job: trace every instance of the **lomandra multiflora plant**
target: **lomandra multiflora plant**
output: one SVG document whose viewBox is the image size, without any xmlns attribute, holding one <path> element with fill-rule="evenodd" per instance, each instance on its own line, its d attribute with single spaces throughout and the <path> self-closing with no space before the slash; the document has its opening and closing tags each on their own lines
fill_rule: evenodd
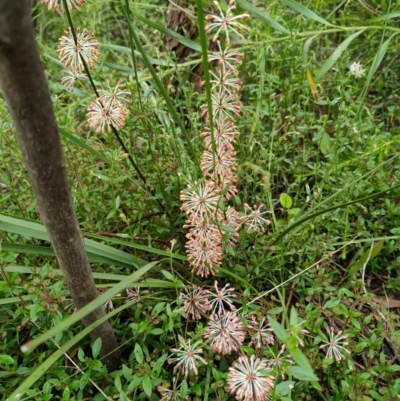
<svg viewBox="0 0 400 401">
<path fill-rule="evenodd" d="M 203 153 L 201 164 L 203 180 L 189 184 L 186 190 L 181 192 L 182 209 L 187 215 L 186 228 L 188 228 L 186 248 L 189 261 L 195 274 L 204 277 L 216 274 L 222 261 L 223 253 L 227 245 L 234 248 L 239 238 L 239 231 L 244 225 L 248 231 L 263 231 L 270 221 L 264 217 L 269 211 L 262 211 L 263 204 L 254 207 L 244 204 L 244 213 L 241 214 L 227 203 L 237 194 L 237 162 L 235 146 L 239 132 L 236 126 L 236 118 L 240 115 L 242 108 L 240 97 L 241 81 L 238 75 L 238 66 L 242 63 L 243 54 L 235 49 L 235 38 L 244 39 L 242 32 L 249 28 L 241 22 L 249 17 L 249 14 L 234 15 L 234 1 L 230 1 L 225 12 L 221 9 L 219 2 L 214 1 L 218 13 L 205 17 L 210 22 L 206 27 L 206 34 L 213 34 L 212 40 L 217 42 L 218 51 L 211 53 L 208 58 L 213 65 L 216 63 L 216 68 L 211 74 L 212 95 L 211 93 L 212 116 L 206 104 L 202 108 L 205 126 L 202 135 L 205 149 Z"/>
<path fill-rule="evenodd" d="M 243 210 L 238 211 L 230 204 L 238 192 L 237 183 L 237 163 L 235 147 L 240 132 L 235 123 L 243 108 L 240 98 L 241 82 L 238 69 L 244 56 L 237 48 L 237 39 L 244 39 L 243 33 L 249 29 L 244 21 L 250 17 L 246 14 L 236 15 L 234 0 L 224 8 L 215 1 L 215 14 L 207 16 L 206 32 L 216 44 L 217 50 L 208 55 L 211 71 L 211 113 L 207 106 L 202 106 L 204 150 L 201 162 L 202 178 L 197 182 L 193 182 L 181 193 L 182 209 L 187 213 L 187 221 L 184 227 L 188 229 L 186 246 L 188 259 L 194 273 L 202 277 L 216 275 L 223 260 L 223 254 L 227 247 L 235 247 L 239 240 L 239 231 L 264 232 L 270 223 L 263 204 L 253 206 L 243 203 Z M 196 330 L 178 336 L 177 346 L 171 348 L 169 359 L 173 376 L 172 384 L 157 386 L 162 401 L 179 400 L 188 393 L 186 378 L 204 375 L 204 366 L 209 377 L 211 370 L 216 376 L 218 361 L 224 360 L 225 374 L 204 389 L 204 394 L 214 391 L 219 399 L 227 399 L 226 393 L 230 393 L 239 401 L 264 401 L 270 398 L 277 382 L 285 379 L 288 368 L 295 364 L 289 348 L 305 346 L 303 339 L 308 333 L 297 320 L 297 315 L 291 320 L 288 346 L 281 338 L 275 338 L 272 327 L 265 318 L 265 307 L 254 301 L 252 309 L 245 305 L 237 310 L 239 302 L 236 291 L 229 283 L 220 288 L 216 280 L 212 289 L 197 287 L 187 288 L 180 295 L 181 312 L 185 317 L 190 328 L 194 321 Z M 62 84 L 70 91 L 77 82 L 89 80 L 97 97 L 88 107 L 88 123 L 93 130 L 100 133 L 121 128 L 126 122 L 131 93 L 124 88 L 121 80 L 113 89 L 108 81 L 100 87 L 96 86 L 90 76 L 90 69 L 94 68 L 100 57 L 99 44 L 93 33 L 70 26 L 60 40 L 58 51 L 65 68 Z M 330 327 L 326 339 L 319 349 L 325 349 L 327 358 L 340 362 L 348 355 L 346 336 Z M 71 24 L 70 11 L 81 6 L 85 1 L 65 1 L 66 9 L 57 1 L 41 0 L 51 9 L 66 13 Z M 129 302 L 139 301 L 139 286 L 134 290 L 127 290 Z"/>
</svg>

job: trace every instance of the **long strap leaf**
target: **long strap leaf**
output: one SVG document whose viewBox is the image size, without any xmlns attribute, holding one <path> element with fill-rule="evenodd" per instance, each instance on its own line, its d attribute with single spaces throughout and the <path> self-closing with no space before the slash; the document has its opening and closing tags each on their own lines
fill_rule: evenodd
<svg viewBox="0 0 400 401">
<path fill-rule="evenodd" d="M 283 33 L 290 34 L 290 31 L 286 28 L 271 18 L 271 17 L 261 10 L 245 0 L 237 0 L 237 2 L 240 6 L 240 7 L 246 11 L 251 15 L 259 19 L 264 22 L 271 27 Z"/>
</svg>

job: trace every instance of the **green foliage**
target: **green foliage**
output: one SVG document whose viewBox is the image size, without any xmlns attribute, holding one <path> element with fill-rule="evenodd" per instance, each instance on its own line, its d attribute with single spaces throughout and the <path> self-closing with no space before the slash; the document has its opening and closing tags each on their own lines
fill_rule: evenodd
<svg viewBox="0 0 400 401">
<path fill-rule="evenodd" d="M 35 9 L 35 28 L 62 137 L 72 195 L 100 296 L 94 303 L 74 314 L 69 294 L 40 219 L 7 110 L 0 97 L 0 197 L 2 208 L 0 219 L 0 340 L 0 399 L 66 400 L 159 400 L 172 392 L 176 398 L 234 400 L 227 390 L 229 373 L 239 356 L 256 357 L 269 362 L 259 375 L 272 380 L 271 400 L 390 400 L 400 393 L 400 368 L 398 357 L 400 319 L 398 315 L 400 214 L 399 209 L 399 140 L 400 130 L 398 77 L 400 66 L 398 55 L 400 4 L 393 2 L 311 2 L 288 0 L 265 2 L 237 0 L 235 14 L 247 12 L 245 39 L 232 38 L 245 56 L 240 68 L 242 113 L 237 119 L 238 192 L 231 201 L 243 217 L 243 204 L 268 206 L 271 223 L 266 231 L 249 233 L 241 227 L 236 246 L 227 246 L 216 278 L 195 277 L 191 272 L 185 248 L 185 215 L 181 209 L 180 192 L 200 177 L 203 127 L 202 104 L 210 109 L 212 88 L 209 72 L 215 72 L 215 66 L 207 62 L 211 45 L 205 21 L 197 21 L 198 32 L 189 37 L 189 27 L 177 32 L 166 26 L 166 5 L 160 2 L 88 1 L 81 9 L 62 14 L 51 12 L 40 2 Z M 213 291 L 215 278 L 220 289 L 230 282 L 231 299 L 246 333 L 239 350 L 219 356 L 205 336 L 212 320 L 210 309 L 201 311 L 199 320 L 185 312 L 185 293 L 198 289 Z M 95 33 L 103 56 L 90 72 L 90 80 L 77 81 L 70 92 L 61 83 L 62 67 L 57 54 L 58 39 L 69 25 L 67 15 L 75 25 Z M 126 123 L 118 132 L 95 133 L 87 123 L 87 109 L 99 89 L 116 86 L 119 80 L 131 94 Z M 83 329 L 79 319 L 97 305 L 105 306 L 123 351 L 121 369 L 108 373 L 99 358 L 101 342 L 90 344 L 87 334 L 100 322 Z M 182 345 L 180 339 L 202 349 L 195 366 L 186 377 L 173 360 Z M 215 13 L 212 2 L 199 0 L 186 6 L 187 16 Z M 167 46 L 170 37 L 178 47 L 190 49 L 190 55 L 183 59 Z M 225 238 L 236 230 L 221 225 Z M 217 207 L 226 214 L 228 203 L 221 200 Z M 265 335 L 257 347 L 257 332 Z M 204 88 L 195 83 L 205 80 Z M 222 11 L 229 5 L 221 2 Z"/>
</svg>

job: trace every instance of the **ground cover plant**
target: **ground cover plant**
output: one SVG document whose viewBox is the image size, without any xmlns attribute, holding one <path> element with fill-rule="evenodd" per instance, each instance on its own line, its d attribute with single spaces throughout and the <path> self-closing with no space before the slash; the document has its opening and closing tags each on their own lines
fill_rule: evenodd
<svg viewBox="0 0 400 401">
<path fill-rule="evenodd" d="M 288 0 L 265 2 L 247 1 L 146 2 L 77 0 L 45 1 L 35 3 L 32 16 L 61 134 L 74 204 L 100 296 L 88 309 L 102 305 L 115 331 L 122 355 L 120 369 L 108 373 L 99 356 L 101 341 L 89 342 L 90 326 L 84 329 L 80 322 L 87 310 L 75 310 L 40 219 L 5 103 L 0 99 L 1 142 L 0 155 L 1 206 L 0 399 L 120 400 L 344 400 L 396 400 L 400 394 L 399 267 L 398 97 L 399 4 L 392 2 L 311 2 Z"/>
</svg>

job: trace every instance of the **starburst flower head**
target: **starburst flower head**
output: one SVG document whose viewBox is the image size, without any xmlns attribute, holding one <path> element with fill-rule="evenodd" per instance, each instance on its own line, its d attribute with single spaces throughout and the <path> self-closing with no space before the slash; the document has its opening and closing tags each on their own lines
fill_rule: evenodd
<svg viewBox="0 0 400 401">
<path fill-rule="evenodd" d="M 351 74 L 357 78 L 358 78 L 362 77 L 365 73 L 365 69 L 362 68 L 362 64 L 359 62 L 354 62 L 349 66 L 350 74 Z"/>
<path fill-rule="evenodd" d="M 132 302 L 136 302 L 136 303 L 140 301 L 142 295 L 149 292 L 147 290 L 141 291 L 141 287 L 137 286 L 132 289 L 127 288 L 126 291 L 127 298 L 126 302 L 128 303 Z"/>
<path fill-rule="evenodd" d="M 219 221 L 222 226 L 226 227 L 226 229 L 222 228 L 226 233 L 225 235 L 227 236 L 229 245 L 233 248 L 235 247 L 239 239 L 239 234 L 238 232 L 242 224 L 242 219 L 238 212 L 233 208 L 233 207 L 229 206 L 225 212 L 219 211 Z M 228 198 L 227 196 L 224 197 Z"/>
<path fill-rule="evenodd" d="M 189 232 L 187 233 L 186 237 L 190 239 L 194 239 L 197 241 L 208 241 L 211 245 L 216 243 L 221 242 L 221 235 L 220 231 L 216 225 L 212 224 L 212 222 L 207 218 L 202 217 L 194 220 L 189 220 L 188 223 L 183 226 L 183 228 L 189 228 Z"/>
<path fill-rule="evenodd" d="M 126 102 L 131 104 L 131 100 L 127 97 L 131 96 L 131 91 L 127 90 L 120 89 L 121 81 L 122 80 L 119 80 L 115 88 L 111 88 L 111 87 L 108 80 L 107 83 L 108 88 L 107 90 L 103 89 L 100 89 L 99 92 L 101 95 L 99 99 L 102 103 L 106 103 L 110 102 L 114 104 L 122 105 Z"/>
<path fill-rule="evenodd" d="M 274 368 L 280 372 L 281 372 L 281 377 L 284 378 L 285 376 L 283 372 L 285 367 L 289 365 L 293 365 L 295 364 L 293 360 L 291 359 L 290 355 L 284 354 L 286 347 L 287 346 L 283 345 L 276 356 L 268 361 L 267 364 L 271 369 Z"/>
<path fill-rule="evenodd" d="M 187 189 L 182 191 L 180 198 L 183 203 L 181 209 L 189 215 L 189 218 L 199 218 L 211 216 L 215 213 L 219 199 L 219 195 L 217 190 L 211 181 L 206 181 L 200 184 L 195 183 L 194 186 L 188 185 Z"/>
<path fill-rule="evenodd" d="M 182 383 L 177 386 L 177 379 L 173 377 L 173 383 L 172 388 L 169 387 L 169 383 L 163 386 L 158 386 L 157 389 L 160 393 L 162 397 L 160 401 L 177 401 L 181 400 L 180 391 L 179 389 L 182 384 Z"/>
<path fill-rule="evenodd" d="M 224 194 L 224 198 L 225 200 L 229 200 L 235 196 L 237 194 L 238 190 L 237 186 L 235 184 L 238 180 L 237 176 L 235 175 L 234 175 L 230 177 L 225 177 L 219 184 L 219 188 L 222 194 L 223 193 Z M 237 224 L 242 225 L 243 222 L 241 216 Z"/>
<path fill-rule="evenodd" d="M 211 309 L 211 306 L 208 299 L 209 295 L 207 291 L 198 288 L 192 289 L 194 290 L 185 289 L 185 292 L 181 293 L 180 297 L 182 301 L 184 310 L 187 318 L 191 317 L 196 320 L 201 319 L 202 315 Z"/>
<path fill-rule="evenodd" d="M 48 8 L 49 9 L 54 11 L 58 9 L 59 10 L 63 11 L 64 3 L 62 0 L 41 0 Z M 78 9 L 87 1 L 85 0 L 68 0 L 66 1 L 69 12 L 73 10 L 72 9 L 74 6 L 77 10 Z"/>
<path fill-rule="evenodd" d="M 228 149 L 233 150 L 233 145 L 236 144 L 236 138 L 239 134 L 235 125 L 232 121 L 225 116 L 222 116 L 221 118 L 214 121 L 213 134 L 212 136 L 209 125 L 208 123 L 201 135 L 204 139 L 205 146 L 208 151 L 212 151 L 214 142 L 216 148 L 220 147 Z"/>
<path fill-rule="evenodd" d="M 123 127 L 127 118 L 128 113 L 126 108 L 119 104 L 114 104 L 111 102 L 102 103 L 98 98 L 97 100 L 91 103 L 88 109 L 88 120 L 89 124 L 94 131 L 101 133 L 110 130 L 112 126 L 117 130 Z"/>
<path fill-rule="evenodd" d="M 229 392 L 235 395 L 236 400 L 251 401 L 264 401 L 269 399 L 269 394 L 274 384 L 274 377 L 265 375 L 265 371 L 268 371 L 267 365 L 267 361 L 262 359 L 257 358 L 253 355 L 249 357 L 245 356 L 241 356 L 229 370 L 228 379 L 227 378 Z"/>
<path fill-rule="evenodd" d="M 109 299 L 103 306 L 103 308 L 106 313 L 111 311 L 115 309 L 114 308 L 113 304 L 112 299 Z"/>
<path fill-rule="evenodd" d="M 87 78 L 86 74 L 76 71 L 68 70 L 64 70 L 63 72 L 63 76 L 61 80 L 62 85 L 69 91 L 73 91 L 72 90 L 76 82 L 85 80 Z"/>
<path fill-rule="evenodd" d="M 176 349 L 172 349 L 172 351 L 176 356 L 171 358 L 172 363 L 177 363 L 174 369 L 174 373 L 180 371 L 183 375 L 187 377 L 190 372 L 194 372 L 197 376 L 198 372 L 197 364 L 200 362 L 206 365 L 207 363 L 199 354 L 204 353 L 200 346 L 202 342 L 200 340 L 192 344 L 190 338 L 187 343 L 181 336 L 179 339 L 180 348 Z"/>
<path fill-rule="evenodd" d="M 245 212 L 249 213 L 244 216 L 243 221 L 247 228 L 247 232 L 254 232 L 252 231 L 261 232 L 265 232 L 265 225 L 271 224 L 270 220 L 264 218 L 264 215 L 268 213 L 272 213 L 271 211 L 267 211 L 261 212 L 262 207 L 264 207 L 264 204 L 261 204 L 258 206 L 255 205 L 253 209 L 246 203 L 244 205 Z"/>
<path fill-rule="evenodd" d="M 218 52 L 212 52 L 209 56 L 209 60 L 210 62 L 214 61 L 218 61 L 222 68 L 223 72 L 230 72 L 234 74 L 239 74 L 236 66 L 241 64 L 244 54 L 240 52 L 232 50 L 228 46 L 222 49 L 220 41 L 217 41 L 218 48 Z"/>
<path fill-rule="evenodd" d="M 249 30 L 249 27 L 245 25 L 238 22 L 239 19 L 243 20 L 248 18 L 250 16 L 247 14 L 237 15 L 235 16 L 232 11 L 235 9 L 234 0 L 231 0 L 228 5 L 226 12 L 223 12 L 218 2 L 214 0 L 214 3 L 218 10 L 219 15 L 207 15 L 206 20 L 212 21 L 206 27 L 206 33 L 209 34 L 216 29 L 216 32 L 213 38 L 213 42 L 217 40 L 220 33 L 224 31 L 227 44 L 230 42 L 230 33 L 234 33 L 241 39 L 243 39 L 243 35 L 238 31 L 243 30 Z"/>
<path fill-rule="evenodd" d="M 76 44 L 71 28 L 65 31 L 65 36 L 60 37 L 60 44 L 58 48 L 58 52 L 60 57 L 60 61 L 67 67 L 74 71 L 80 72 L 84 70 L 84 65 L 81 58 L 85 60 L 86 63 L 89 69 L 98 61 L 100 55 L 100 51 L 98 50 L 99 44 L 94 35 L 85 29 L 81 32 L 79 28 L 76 28 Z"/>
<path fill-rule="evenodd" d="M 221 263 L 223 250 L 221 237 L 215 237 L 213 242 L 199 239 L 197 237 L 193 237 L 186 243 L 187 255 L 189 261 L 195 273 L 196 274 L 202 277 L 206 277 L 217 274 L 217 271 L 214 266 L 219 266 Z"/>
<path fill-rule="evenodd" d="M 213 119 L 223 119 L 224 117 L 232 121 L 234 115 L 238 116 L 241 112 L 242 106 L 241 102 L 236 94 L 230 95 L 224 91 L 219 91 L 211 94 L 211 99 L 213 114 Z M 201 106 L 203 116 L 206 115 L 208 111 L 206 104 Z"/>
<path fill-rule="evenodd" d="M 208 291 L 208 293 L 211 300 L 210 303 L 214 313 L 222 315 L 226 312 L 225 308 L 229 308 L 231 311 L 236 310 L 236 308 L 232 301 L 232 298 L 236 297 L 236 294 L 232 293 L 236 290 L 228 285 L 227 283 L 223 288 L 219 289 L 217 280 L 215 280 L 214 287 L 216 292 Z"/>
<path fill-rule="evenodd" d="M 254 345 L 256 349 L 261 349 L 262 346 L 273 345 L 274 343 L 274 337 L 272 333 L 272 329 L 269 324 L 265 324 L 265 316 L 259 322 L 256 317 L 253 315 L 248 325 L 248 328 L 252 336 L 250 341 L 249 346 Z"/>
<path fill-rule="evenodd" d="M 224 91 L 231 97 L 235 95 L 235 93 L 239 92 L 241 88 L 241 80 L 237 77 L 232 75 L 232 71 L 225 71 L 222 69 L 215 73 L 210 70 L 211 78 L 210 83 L 216 86 L 219 90 Z"/>
<path fill-rule="evenodd" d="M 205 176 L 213 177 L 214 173 L 215 172 L 220 180 L 228 179 L 232 176 L 235 171 L 237 163 L 236 155 L 235 151 L 231 149 L 227 149 L 220 145 L 216 150 L 215 154 L 211 151 L 204 151 L 201 166 L 202 170 Z"/>
<path fill-rule="evenodd" d="M 233 351 L 238 351 L 245 338 L 245 328 L 234 312 L 227 312 L 224 314 L 213 314 L 210 318 L 204 335 L 209 343 L 211 348 L 216 352 L 224 355 L 229 354 Z"/>
<path fill-rule="evenodd" d="M 340 331 L 335 335 L 333 327 L 329 327 L 327 331 L 329 336 L 329 340 L 327 343 L 320 346 L 321 349 L 327 347 L 326 354 L 326 358 L 334 358 L 338 362 L 345 359 L 344 353 L 350 354 L 350 352 L 344 347 L 348 345 L 348 342 L 342 341 L 347 338 L 347 335 L 342 335 L 342 331 Z"/>
</svg>

